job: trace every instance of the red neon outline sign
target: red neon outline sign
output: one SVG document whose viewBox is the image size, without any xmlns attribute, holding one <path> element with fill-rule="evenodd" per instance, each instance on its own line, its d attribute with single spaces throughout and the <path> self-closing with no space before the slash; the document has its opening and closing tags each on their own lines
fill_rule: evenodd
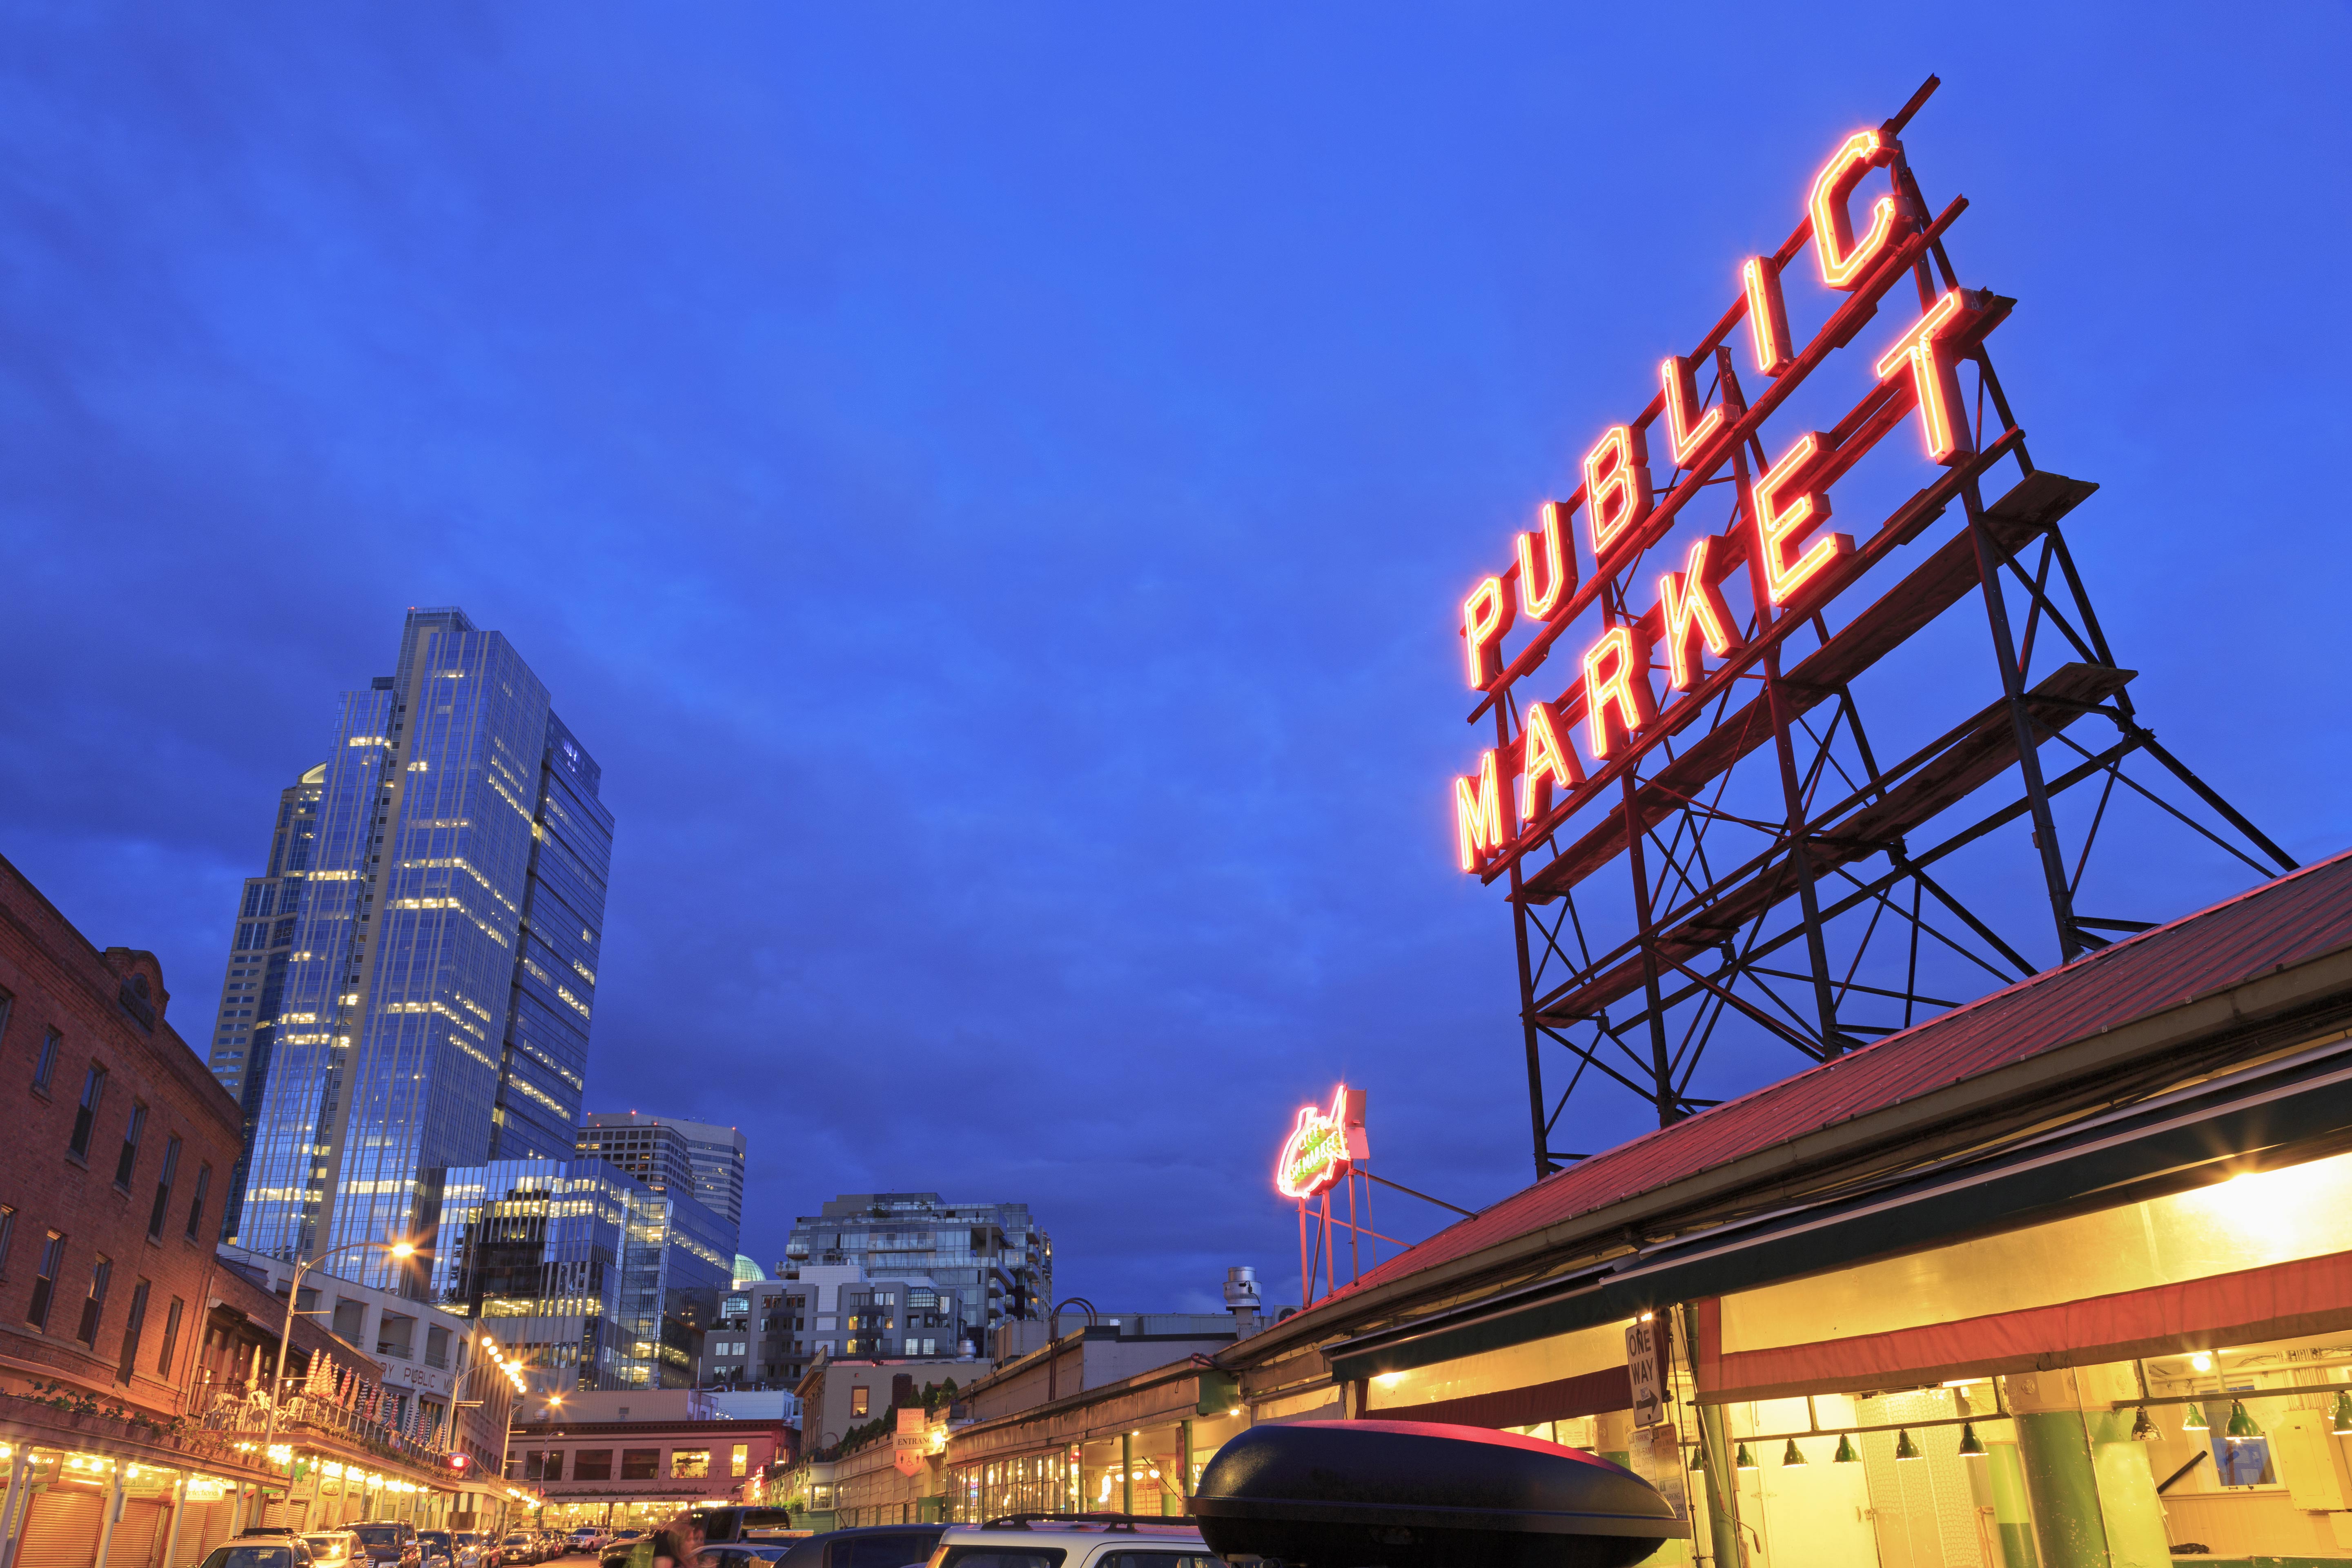
<svg viewBox="0 0 2352 1568">
<path fill-rule="evenodd" d="M 1785 605 L 1821 571 L 1853 546 L 1851 538 L 1837 533 L 1819 537 L 1793 563 L 1783 559 L 1784 547 L 1800 542 L 1832 513 L 1827 494 L 1807 487 L 1783 502 L 1781 491 L 1805 484 L 1828 447 L 1827 437 L 1816 430 L 1802 435 L 1779 461 L 1752 482 L 1752 494 L 1758 539 L 1756 552 L 1769 600 L 1775 607 Z"/>
<path fill-rule="evenodd" d="M 1678 355 L 1669 355 L 1660 363 L 1660 377 L 1670 452 L 1675 468 L 1690 468 L 1690 462 L 1725 426 L 1727 409 L 1721 401 L 1708 406 L 1694 425 L 1690 411 L 1698 401 L 1695 377 L 1690 362 Z"/>
<path fill-rule="evenodd" d="M 1519 821 L 1533 821 L 1549 808 L 1551 787 L 1571 788 L 1585 782 L 1578 756 L 1560 736 L 1551 704 L 1537 702 L 1528 707 L 1523 732 L 1519 800 Z"/>
<path fill-rule="evenodd" d="M 1329 1112 L 1311 1104 L 1299 1108 L 1294 1127 L 1282 1147 L 1275 1169 L 1275 1186 L 1281 1195 L 1304 1202 L 1333 1187 L 1352 1167 L 1353 1158 L 1347 1116 L 1349 1092 L 1344 1083 L 1337 1089 Z"/>
<path fill-rule="evenodd" d="M 1589 743 L 1596 759 L 1606 759 L 1613 749 L 1611 739 L 1612 715 L 1629 742 L 1655 718 L 1655 701 L 1649 679 L 1646 647 L 1639 645 L 1633 627 L 1622 625 L 1611 628 L 1587 650 L 1584 659 Z"/>
<path fill-rule="evenodd" d="M 1963 406 L 1955 362 L 1938 349 L 1966 305 L 1961 290 L 1952 289 L 1941 296 L 1909 331 L 1875 362 L 1874 372 L 1883 380 L 1899 373 L 1908 362 L 1928 456 L 1937 463 L 1948 466 L 1973 452 L 1973 438 L 1964 416 L 1956 422 L 1952 411 Z"/>
<path fill-rule="evenodd" d="M 1632 426 L 1612 426 L 1583 458 L 1589 534 L 1596 564 L 1605 560 L 1613 545 L 1650 513 L 1653 499 L 1644 432 Z"/>
<path fill-rule="evenodd" d="M 1455 781 L 1457 838 L 1462 870 L 1474 872 L 1485 853 L 1500 848 L 1504 841 L 1496 753 L 1491 747 L 1483 753 L 1474 791 L 1472 777 L 1459 775 Z"/>
<path fill-rule="evenodd" d="M 1717 659 L 1727 654 L 1738 640 L 1733 617 L 1718 591 L 1719 574 L 1708 570 L 1713 536 L 1702 536 L 1691 545 L 1682 572 L 1663 574 L 1658 581 L 1660 614 L 1668 658 L 1670 685 L 1676 690 L 1691 690 L 1703 674 L 1699 661 L 1690 656 L 1689 646 L 1695 631 Z"/>
<path fill-rule="evenodd" d="M 1759 370 L 1768 376 L 1779 377 L 1793 363 L 1790 349 L 1791 339 L 1778 268 L 1765 258 L 1750 258 L 1742 267 L 1742 281 L 1750 336 Z"/>
<path fill-rule="evenodd" d="M 1858 242 L 1853 236 L 1848 205 L 1853 189 L 1871 168 L 1890 163 L 1895 153 L 1874 129 L 1853 132 L 1816 175 L 1809 203 L 1815 249 L 1824 284 L 1843 291 L 1857 288 L 1894 233 L 1898 206 L 1893 195 L 1880 197 L 1873 207 L 1871 225 Z"/>
<path fill-rule="evenodd" d="M 1531 618 L 1541 619 L 1549 616 L 1576 582 L 1573 551 L 1563 549 L 1561 503 L 1548 501 L 1541 506 L 1538 530 L 1519 534 L 1517 544 L 1520 604 Z M 1534 546 L 1540 537 L 1544 588 L 1539 595 L 1533 587 L 1538 577 L 1538 553 Z"/>
<path fill-rule="evenodd" d="M 1474 689 L 1486 689 L 1500 674 L 1499 639 L 1513 626 L 1516 607 L 1512 596 L 1505 594 L 1499 576 L 1488 576 L 1463 601 L 1463 624 L 1469 683 Z"/>
</svg>

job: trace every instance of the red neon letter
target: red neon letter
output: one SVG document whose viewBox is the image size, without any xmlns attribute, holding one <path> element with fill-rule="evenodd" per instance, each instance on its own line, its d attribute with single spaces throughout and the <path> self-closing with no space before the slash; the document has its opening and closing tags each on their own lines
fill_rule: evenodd
<svg viewBox="0 0 2352 1568">
<path fill-rule="evenodd" d="M 1501 847 L 1503 837 L 1496 752 L 1490 748 L 1483 754 L 1475 785 L 1470 777 L 1456 777 L 1454 790 L 1461 868 L 1465 872 L 1474 872 L 1485 854 Z"/>
<path fill-rule="evenodd" d="M 1537 701 L 1528 708 L 1523 734 L 1520 795 L 1520 822 L 1532 823 L 1549 808 L 1551 787 L 1571 788 L 1585 782 L 1580 765 L 1572 750 L 1559 737 L 1551 705 Z"/>
<path fill-rule="evenodd" d="M 1894 232 L 1897 206 L 1893 195 L 1882 197 L 1874 205 L 1870 228 L 1857 242 L 1853 235 L 1847 205 L 1853 191 L 1869 169 L 1891 163 L 1894 150 L 1883 143 L 1877 130 L 1856 132 L 1843 143 L 1815 178 L 1809 204 L 1814 245 L 1824 282 L 1832 289 L 1846 289 L 1856 288 Z"/>
<path fill-rule="evenodd" d="M 1649 513 L 1653 499 L 1644 437 L 1641 431 L 1622 424 L 1610 429 L 1583 459 L 1589 529 L 1596 566 L 1606 558 L 1612 545 Z"/>
<path fill-rule="evenodd" d="M 1695 631 L 1703 640 L 1708 651 L 1720 659 L 1738 640 L 1732 627 L 1732 619 L 1717 586 L 1720 574 L 1708 569 L 1712 537 L 1701 537 L 1691 545 L 1683 572 L 1664 574 L 1659 580 L 1659 604 L 1669 662 L 1670 684 L 1677 690 L 1689 691 L 1703 673 L 1698 661 L 1690 656 L 1689 646 Z"/>
<path fill-rule="evenodd" d="M 1540 528 L 1533 533 L 1522 533 L 1517 539 L 1520 603 L 1532 618 L 1541 619 L 1555 609 L 1575 580 L 1573 554 L 1562 549 L 1560 503 L 1549 501 L 1542 504 Z"/>
<path fill-rule="evenodd" d="M 1628 741 L 1654 720 L 1655 706 L 1647 667 L 1647 649 L 1637 643 L 1633 627 L 1620 626 L 1609 630 L 1586 651 L 1584 664 L 1590 747 L 1597 759 L 1611 755 L 1612 729 L 1621 731 Z"/>
<path fill-rule="evenodd" d="M 1792 563 L 1786 560 L 1782 552 L 1799 542 L 1831 514 L 1827 494 L 1802 488 L 1829 443 L 1820 432 L 1807 432 L 1777 463 L 1753 482 L 1752 496 L 1758 532 L 1757 552 L 1769 601 L 1776 605 L 1785 605 L 1818 573 L 1853 547 L 1850 537 L 1834 534 L 1822 536 Z"/>
<path fill-rule="evenodd" d="M 1956 365 L 1938 345 L 1960 313 L 1963 302 L 1960 290 L 1948 290 L 1895 344 L 1875 363 L 1875 372 L 1882 380 L 1898 373 L 1908 362 L 1929 457 L 1938 463 L 1949 465 L 1974 450 L 1964 413 L 1956 420 L 1954 412 L 1962 408 Z"/>
<path fill-rule="evenodd" d="M 1778 377 L 1791 364 L 1790 336 L 1778 268 L 1765 258 L 1752 258 L 1744 264 L 1742 272 L 1748 322 L 1758 366 L 1763 374 Z"/>
<path fill-rule="evenodd" d="M 1717 435 L 1725 423 L 1726 408 L 1720 402 L 1709 407 L 1695 425 L 1691 415 L 1698 401 L 1691 363 L 1678 356 L 1669 356 L 1661 363 L 1660 373 L 1667 429 L 1673 460 L 1677 468 L 1689 468 L 1691 460 Z"/>
<path fill-rule="evenodd" d="M 1488 576 L 1463 603 L 1463 623 L 1469 681 L 1474 688 L 1485 689 L 1496 679 L 1500 672 L 1499 640 L 1513 626 L 1515 608 L 1512 597 L 1505 594 L 1499 577 Z"/>
</svg>

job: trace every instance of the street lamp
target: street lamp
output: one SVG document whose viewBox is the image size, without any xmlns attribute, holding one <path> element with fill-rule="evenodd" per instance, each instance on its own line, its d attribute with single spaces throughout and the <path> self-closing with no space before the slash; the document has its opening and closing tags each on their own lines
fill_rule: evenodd
<svg viewBox="0 0 2352 1568">
<path fill-rule="evenodd" d="M 518 1363 L 501 1359 L 495 1338 L 485 1329 L 478 1328 L 472 1342 L 478 1352 L 459 1380 L 454 1394 L 462 1394 L 466 1380 L 488 1368 L 506 1375 L 518 1396 L 528 1391 Z M 505 1482 L 504 1473 L 512 1434 L 512 1403 L 510 1399 L 509 1416 L 503 1421 L 501 1447 L 495 1479 L 502 1489 Z M 486 1401 L 459 1399 L 453 1394 L 451 1416 L 452 1443 L 457 1442 L 457 1410 L 467 1406 L 483 1406 Z M 499 1518 L 503 1521 L 506 1511 L 506 1499 L 500 1498 Z"/>
<path fill-rule="evenodd" d="M 290 1279 L 278 1352 L 276 1360 L 273 1391 L 267 1420 L 262 1454 L 265 1467 L 274 1442 L 283 1394 L 290 1344 L 291 1325 L 303 1276 L 316 1264 L 342 1251 L 376 1247 L 386 1251 L 394 1258 L 405 1259 L 417 1250 L 413 1242 L 391 1243 L 359 1241 L 329 1249 L 312 1258 L 297 1260 Z M 266 1515 L 266 1494 L 257 1487 L 256 1521 Z"/>
</svg>

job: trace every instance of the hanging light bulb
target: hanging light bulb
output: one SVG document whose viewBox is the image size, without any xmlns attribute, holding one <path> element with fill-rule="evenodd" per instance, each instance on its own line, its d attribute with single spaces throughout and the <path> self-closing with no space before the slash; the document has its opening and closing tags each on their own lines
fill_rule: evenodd
<svg viewBox="0 0 2352 1568">
<path fill-rule="evenodd" d="M 1740 1470 L 1755 1470 L 1758 1467 L 1747 1445 L 1743 1442 L 1738 1446 L 1735 1460 L 1735 1468 Z"/>
<path fill-rule="evenodd" d="M 2262 1429 L 2245 1410 L 2242 1401 L 2233 1401 L 2231 1412 L 2225 1429 L 2229 1439 L 2232 1444 L 2261 1436 Z"/>
<path fill-rule="evenodd" d="M 2352 1435 L 2352 1391 L 2340 1391 L 2335 1403 L 2331 1426 L 2333 1434 L 2340 1436 Z"/>
<path fill-rule="evenodd" d="M 1833 1457 L 1832 1463 L 1843 1464 L 1857 1462 L 1859 1456 L 1851 1441 L 1850 1436 L 1841 1434 L 1838 1446 Z"/>
<path fill-rule="evenodd" d="M 1965 1458 L 1981 1458 L 1986 1456 L 1985 1447 L 1974 1432 L 1972 1423 L 1965 1423 L 1958 1451 L 1959 1456 Z"/>
<path fill-rule="evenodd" d="M 1921 1459 L 1924 1455 L 1908 1432 L 1906 1428 L 1899 1429 L 1895 1458 L 1899 1461 Z"/>
<path fill-rule="evenodd" d="M 2158 1430 L 2149 1416 L 2146 1406 L 2137 1408 L 2134 1424 L 2129 1434 L 2130 1439 L 2137 1441 L 2156 1441 L 2159 1436 Z"/>
<path fill-rule="evenodd" d="M 1803 1466 L 1810 1462 L 1791 1436 L 1787 1442 L 1782 1463 L 1784 1467 Z"/>
<path fill-rule="evenodd" d="M 2200 1403 L 2190 1403 L 2181 1428 L 2185 1432 L 2201 1432 L 2209 1429 L 2209 1424 Z"/>
</svg>

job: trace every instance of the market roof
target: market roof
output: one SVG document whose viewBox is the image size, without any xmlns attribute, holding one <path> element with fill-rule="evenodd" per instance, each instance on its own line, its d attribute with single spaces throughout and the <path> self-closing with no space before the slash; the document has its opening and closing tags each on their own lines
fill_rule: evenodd
<svg viewBox="0 0 2352 1568">
<path fill-rule="evenodd" d="M 1335 1301 L 1394 1282 L 1814 1133 L 1891 1108 L 1944 1087 L 2191 1003 L 2352 945 L 2352 852 L 2347 852 L 1951 1010 L 1910 1028 L 1578 1163 L 1505 1198 L 1381 1264 L 1335 1293 Z"/>
</svg>

